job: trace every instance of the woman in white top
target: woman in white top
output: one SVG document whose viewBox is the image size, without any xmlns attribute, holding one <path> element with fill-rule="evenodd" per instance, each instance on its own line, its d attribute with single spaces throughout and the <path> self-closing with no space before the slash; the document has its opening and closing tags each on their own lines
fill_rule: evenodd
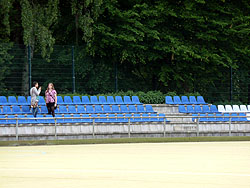
<svg viewBox="0 0 250 188">
<path fill-rule="evenodd" d="M 31 99 L 31 103 L 32 113 L 35 118 L 36 116 L 38 111 L 38 107 L 39 95 L 41 91 L 41 87 L 40 86 L 38 90 L 38 88 L 39 84 L 38 86 L 38 82 L 33 82 L 33 86 L 30 90 Z"/>
</svg>

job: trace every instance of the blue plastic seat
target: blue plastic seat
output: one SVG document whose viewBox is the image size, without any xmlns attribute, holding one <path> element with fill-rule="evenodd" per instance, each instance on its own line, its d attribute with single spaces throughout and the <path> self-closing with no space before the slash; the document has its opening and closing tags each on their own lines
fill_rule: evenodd
<svg viewBox="0 0 250 188">
<path fill-rule="evenodd" d="M 66 107 L 67 106 L 63 106 L 61 105 L 59 109 L 59 112 L 57 112 L 63 114 L 68 113 L 68 111 Z"/>
<path fill-rule="evenodd" d="M 92 121 L 92 119 L 90 119 L 88 114 L 83 114 L 82 117 L 81 122 L 86 123 L 91 123 Z"/>
<path fill-rule="evenodd" d="M 135 104 L 143 104 L 139 101 L 139 97 L 137 96 L 132 96 L 132 103 Z"/>
<path fill-rule="evenodd" d="M 12 106 L 12 113 L 15 114 L 22 114 L 22 112 L 19 106 Z"/>
<path fill-rule="evenodd" d="M 88 104 L 86 105 L 91 104 L 88 96 L 82 96 L 82 103 L 84 104 Z"/>
<path fill-rule="evenodd" d="M 7 125 L 8 124 L 16 124 L 16 119 L 7 119 Z M 8 115 L 8 117 L 6 118 L 17 118 L 13 115 Z"/>
<path fill-rule="evenodd" d="M 19 115 L 17 116 L 18 120 L 18 124 L 26 124 L 26 119 L 23 119 L 26 117 L 23 115 Z"/>
<path fill-rule="evenodd" d="M 8 105 L 7 98 L 4 96 L 0 96 L 0 105 Z"/>
<path fill-rule="evenodd" d="M 121 111 L 120 111 L 118 106 L 116 105 L 112 105 L 112 112 L 115 113 L 121 113 Z"/>
<path fill-rule="evenodd" d="M 205 114 L 199 114 L 201 115 L 197 117 L 199 117 L 199 121 L 202 122 L 207 122 L 208 120 L 207 115 Z"/>
<path fill-rule="evenodd" d="M 12 114 L 12 112 L 10 106 L 3 106 L 3 112 L 1 113 L 6 114 Z"/>
<path fill-rule="evenodd" d="M 231 121 L 239 121 L 238 115 L 236 113 L 232 113 L 231 115 L 232 117 Z"/>
<path fill-rule="evenodd" d="M 246 117 L 246 114 L 244 113 L 239 113 L 239 116 L 243 116 L 244 117 L 239 117 L 238 121 L 248 121 Z"/>
<path fill-rule="evenodd" d="M 202 109 L 202 113 L 210 113 L 210 110 L 208 105 L 203 105 Z"/>
<path fill-rule="evenodd" d="M 129 105 L 129 112 L 132 113 L 137 113 L 137 110 L 135 106 L 133 105 Z"/>
<path fill-rule="evenodd" d="M 191 104 L 189 101 L 188 97 L 186 96 L 182 96 L 181 98 L 182 104 Z"/>
<path fill-rule="evenodd" d="M 108 120 L 107 121 L 111 123 L 113 123 L 117 122 L 117 118 L 116 118 L 115 114 L 108 114 Z"/>
<path fill-rule="evenodd" d="M 200 106 L 199 105 L 195 105 L 195 109 L 194 107 L 195 113 L 202 113 L 202 110 Z"/>
<path fill-rule="evenodd" d="M 28 96 L 27 99 L 28 104 L 30 105 L 31 103 L 31 96 Z"/>
<path fill-rule="evenodd" d="M 124 118 L 124 115 L 122 114 L 117 114 L 117 122 L 122 123 L 128 122 L 128 119 Z"/>
<path fill-rule="evenodd" d="M 132 114 L 125 114 L 125 119 L 129 121 L 129 118 L 131 123 L 133 121 Z"/>
<path fill-rule="evenodd" d="M 0 115 L 0 125 L 7 124 L 6 118 L 5 115 Z"/>
<path fill-rule="evenodd" d="M 174 104 L 178 104 L 178 105 L 182 104 L 181 100 L 179 96 L 175 96 L 173 97 L 174 99 Z"/>
<path fill-rule="evenodd" d="M 142 119 L 140 114 L 134 114 L 133 117 L 133 119 L 131 119 L 131 122 L 141 122 Z"/>
<path fill-rule="evenodd" d="M 73 96 L 73 104 L 78 105 L 83 104 L 81 100 L 80 96 Z"/>
<path fill-rule="evenodd" d="M 83 105 L 79 105 L 77 108 L 77 112 L 81 114 L 84 113 L 86 113 L 85 107 Z"/>
<path fill-rule="evenodd" d="M 66 105 L 70 105 L 73 104 L 72 100 L 70 96 L 64 96 L 64 102 Z"/>
<path fill-rule="evenodd" d="M 190 105 L 191 104 L 198 104 L 195 96 L 189 96 Z"/>
<path fill-rule="evenodd" d="M 95 121 L 96 123 L 98 115 L 96 114 L 91 114 L 91 117 L 95 119 L 92 119 L 92 121 Z"/>
<path fill-rule="evenodd" d="M 143 120 L 140 121 L 145 122 L 149 122 L 149 114 L 142 114 L 142 117 L 145 117 L 141 119 Z"/>
<path fill-rule="evenodd" d="M 210 112 L 213 113 L 219 113 L 217 108 L 216 105 L 211 105 L 210 108 Z"/>
<path fill-rule="evenodd" d="M 45 118 L 49 118 L 47 119 L 47 123 L 52 124 L 56 123 L 55 122 L 54 118 L 51 114 L 47 114 L 46 113 Z"/>
<path fill-rule="evenodd" d="M 146 111 L 143 105 L 137 105 L 137 112 L 140 113 L 145 113 Z"/>
<path fill-rule="evenodd" d="M 225 121 L 223 115 L 218 113 L 217 115 L 216 113 L 216 120 L 222 122 L 224 122 Z"/>
<path fill-rule="evenodd" d="M 64 123 L 64 119 L 62 119 L 62 115 L 58 114 L 57 115 L 56 113 L 55 118 L 59 118 L 61 119 L 56 119 L 56 122 L 60 124 L 63 123 Z"/>
<path fill-rule="evenodd" d="M 106 113 L 112 113 L 112 111 L 109 105 L 103 105 L 103 112 Z"/>
<path fill-rule="evenodd" d="M 95 122 L 101 123 L 105 123 L 109 120 L 107 120 L 107 116 L 104 114 L 100 114 L 99 118 L 95 120 L 97 121 Z"/>
<path fill-rule="evenodd" d="M 95 105 L 95 113 L 104 113 L 102 109 L 101 105 Z"/>
<path fill-rule="evenodd" d="M 126 105 L 122 105 L 120 106 L 121 112 L 122 113 L 129 113 L 130 112 L 127 107 Z"/>
<path fill-rule="evenodd" d="M 91 105 L 92 104 L 100 104 L 97 98 L 97 96 L 90 96 Z"/>
<path fill-rule="evenodd" d="M 113 96 L 107 96 L 107 103 L 110 104 L 116 104 L 114 100 Z"/>
<path fill-rule="evenodd" d="M 57 104 L 60 105 L 64 105 L 64 102 L 62 97 L 61 96 L 57 96 Z"/>
<path fill-rule="evenodd" d="M 82 122 L 81 121 L 80 117 L 81 119 L 80 114 L 73 114 L 73 118 L 74 116 L 73 121 L 73 122 L 78 123 Z M 78 118 L 79 118 L 79 119 L 78 120 Z"/>
<path fill-rule="evenodd" d="M 73 120 L 71 115 L 69 114 L 64 114 L 64 123 L 73 123 Z M 66 118 L 66 119 L 65 120 L 65 118 Z"/>
<path fill-rule="evenodd" d="M 168 104 L 174 104 L 173 100 L 171 96 L 166 96 L 165 99 L 165 103 Z"/>
<path fill-rule="evenodd" d="M 130 96 L 124 96 L 124 104 L 134 104 L 131 100 Z"/>
<path fill-rule="evenodd" d="M 195 111 L 192 105 L 188 105 L 187 108 L 187 112 L 190 113 L 195 113 Z"/>
<path fill-rule="evenodd" d="M 47 119 L 42 115 L 37 115 L 36 118 L 37 118 L 37 122 L 40 124 L 44 124 L 48 123 Z"/>
<path fill-rule="evenodd" d="M 27 115 L 27 118 L 30 118 L 26 120 L 26 123 L 29 124 L 37 124 L 38 122 L 39 121 L 35 119 L 33 115 Z"/>
<path fill-rule="evenodd" d="M 106 100 L 105 96 L 99 96 L 99 103 L 102 104 L 108 104 Z"/>
<path fill-rule="evenodd" d="M 217 121 L 216 117 L 215 116 L 214 118 L 215 114 L 210 114 L 212 113 L 208 114 L 208 118 L 207 118 L 209 122 L 213 122 Z"/>
<path fill-rule="evenodd" d="M 46 104 L 45 100 L 43 96 L 39 96 L 39 100 L 38 104 L 41 105 L 46 105 Z"/>
<path fill-rule="evenodd" d="M 27 102 L 25 97 L 23 96 L 18 96 L 18 105 L 23 105 L 21 106 L 25 105 L 29 105 L 28 102 Z"/>
<path fill-rule="evenodd" d="M 207 104 L 202 96 L 197 96 L 197 103 L 200 104 Z"/>
<path fill-rule="evenodd" d="M 224 118 L 224 121 L 229 121 L 230 120 L 229 116 L 230 118 L 230 114 L 229 113 L 225 113 L 223 114 Z"/>
<path fill-rule="evenodd" d="M 159 115 L 155 114 L 151 114 L 150 117 L 149 121 L 152 122 L 158 122 L 160 120 L 156 117 Z"/>
<path fill-rule="evenodd" d="M 121 96 L 116 96 L 115 99 L 116 104 L 121 104 L 119 105 L 123 104 L 124 104 L 124 103 Z"/>
<path fill-rule="evenodd" d="M 31 114 L 30 106 L 22 106 L 22 113 L 25 114 Z"/>
<path fill-rule="evenodd" d="M 166 117 L 165 114 L 160 113 L 159 116 L 159 122 L 164 122 L 164 118 L 165 120 L 165 122 L 170 122 L 164 117 Z"/>
<path fill-rule="evenodd" d="M 9 96 L 8 99 L 8 105 L 17 105 L 17 103 L 18 105 L 17 100 L 15 96 Z"/>
<path fill-rule="evenodd" d="M 86 112 L 89 113 L 95 113 L 94 109 L 92 105 L 87 105 L 86 108 Z"/>
<path fill-rule="evenodd" d="M 179 113 L 187 113 L 187 111 L 184 105 L 179 105 L 178 109 L 179 107 Z"/>
<path fill-rule="evenodd" d="M 48 113 L 48 110 L 46 106 L 41 106 L 41 113 L 46 114 Z"/>
<path fill-rule="evenodd" d="M 145 105 L 146 109 L 146 112 L 149 113 L 156 113 L 153 109 L 151 105 Z"/>
<path fill-rule="evenodd" d="M 68 106 L 68 113 L 75 114 L 73 113 L 77 113 L 75 106 Z"/>
</svg>

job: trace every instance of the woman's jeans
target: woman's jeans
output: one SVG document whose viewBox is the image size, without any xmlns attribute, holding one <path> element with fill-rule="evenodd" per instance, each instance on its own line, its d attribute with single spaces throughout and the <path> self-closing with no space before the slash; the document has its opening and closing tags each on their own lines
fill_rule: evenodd
<svg viewBox="0 0 250 188">
<path fill-rule="evenodd" d="M 36 117 L 38 112 L 38 107 L 34 107 L 36 108 L 32 108 L 32 113 L 34 117 Z"/>
</svg>

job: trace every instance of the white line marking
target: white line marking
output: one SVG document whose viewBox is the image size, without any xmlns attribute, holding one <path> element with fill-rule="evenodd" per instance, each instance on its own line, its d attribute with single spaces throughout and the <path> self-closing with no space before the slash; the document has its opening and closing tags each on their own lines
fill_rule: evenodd
<svg viewBox="0 0 250 188">
<path fill-rule="evenodd" d="M 165 171 L 161 171 L 135 170 L 121 170 L 119 169 L 115 170 L 110 170 L 92 169 L 94 170 L 88 169 L 30 169 L 12 168 L 0 168 L 1 174 L 3 174 L 3 172 L 10 171 L 18 171 L 43 172 L 71 172 L 80 173 L 78 172 L 85 173 L 130 173 L 153 174 L 160 174 L 179 175 L 190 175 L 195 176 L 193 175 L 204 176 L 231 176 L 246 177 L 250 177 L 250 174 L 232 173 L 227 173 L 207 172 L 177 172 Z"/>
</svg>

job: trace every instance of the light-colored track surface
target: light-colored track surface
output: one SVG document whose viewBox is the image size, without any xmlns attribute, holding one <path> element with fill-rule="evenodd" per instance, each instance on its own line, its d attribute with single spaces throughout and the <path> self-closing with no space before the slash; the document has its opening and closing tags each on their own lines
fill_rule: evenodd
<svg viewBox="0 0 250 188">
<path fill-rule="evenodd" d="M 78 145 L 56 146 L 36 146 L 14 147 L 0 147 L 0 188 L 27 188 L 31 187 L 38 188 L 77 187 L 81 188 L 86 187 L 118 188 L 122 187 L 127 188 L 152 187 L 156 188 L 163 187 L 187 187 L 194 188 L 198 187 L 241 188 L 250 188 L 250 142 L 205 142 L 201 143 L 165 143 L 143 144 L 117 144 L 95 145 Z"/>
</svg>

